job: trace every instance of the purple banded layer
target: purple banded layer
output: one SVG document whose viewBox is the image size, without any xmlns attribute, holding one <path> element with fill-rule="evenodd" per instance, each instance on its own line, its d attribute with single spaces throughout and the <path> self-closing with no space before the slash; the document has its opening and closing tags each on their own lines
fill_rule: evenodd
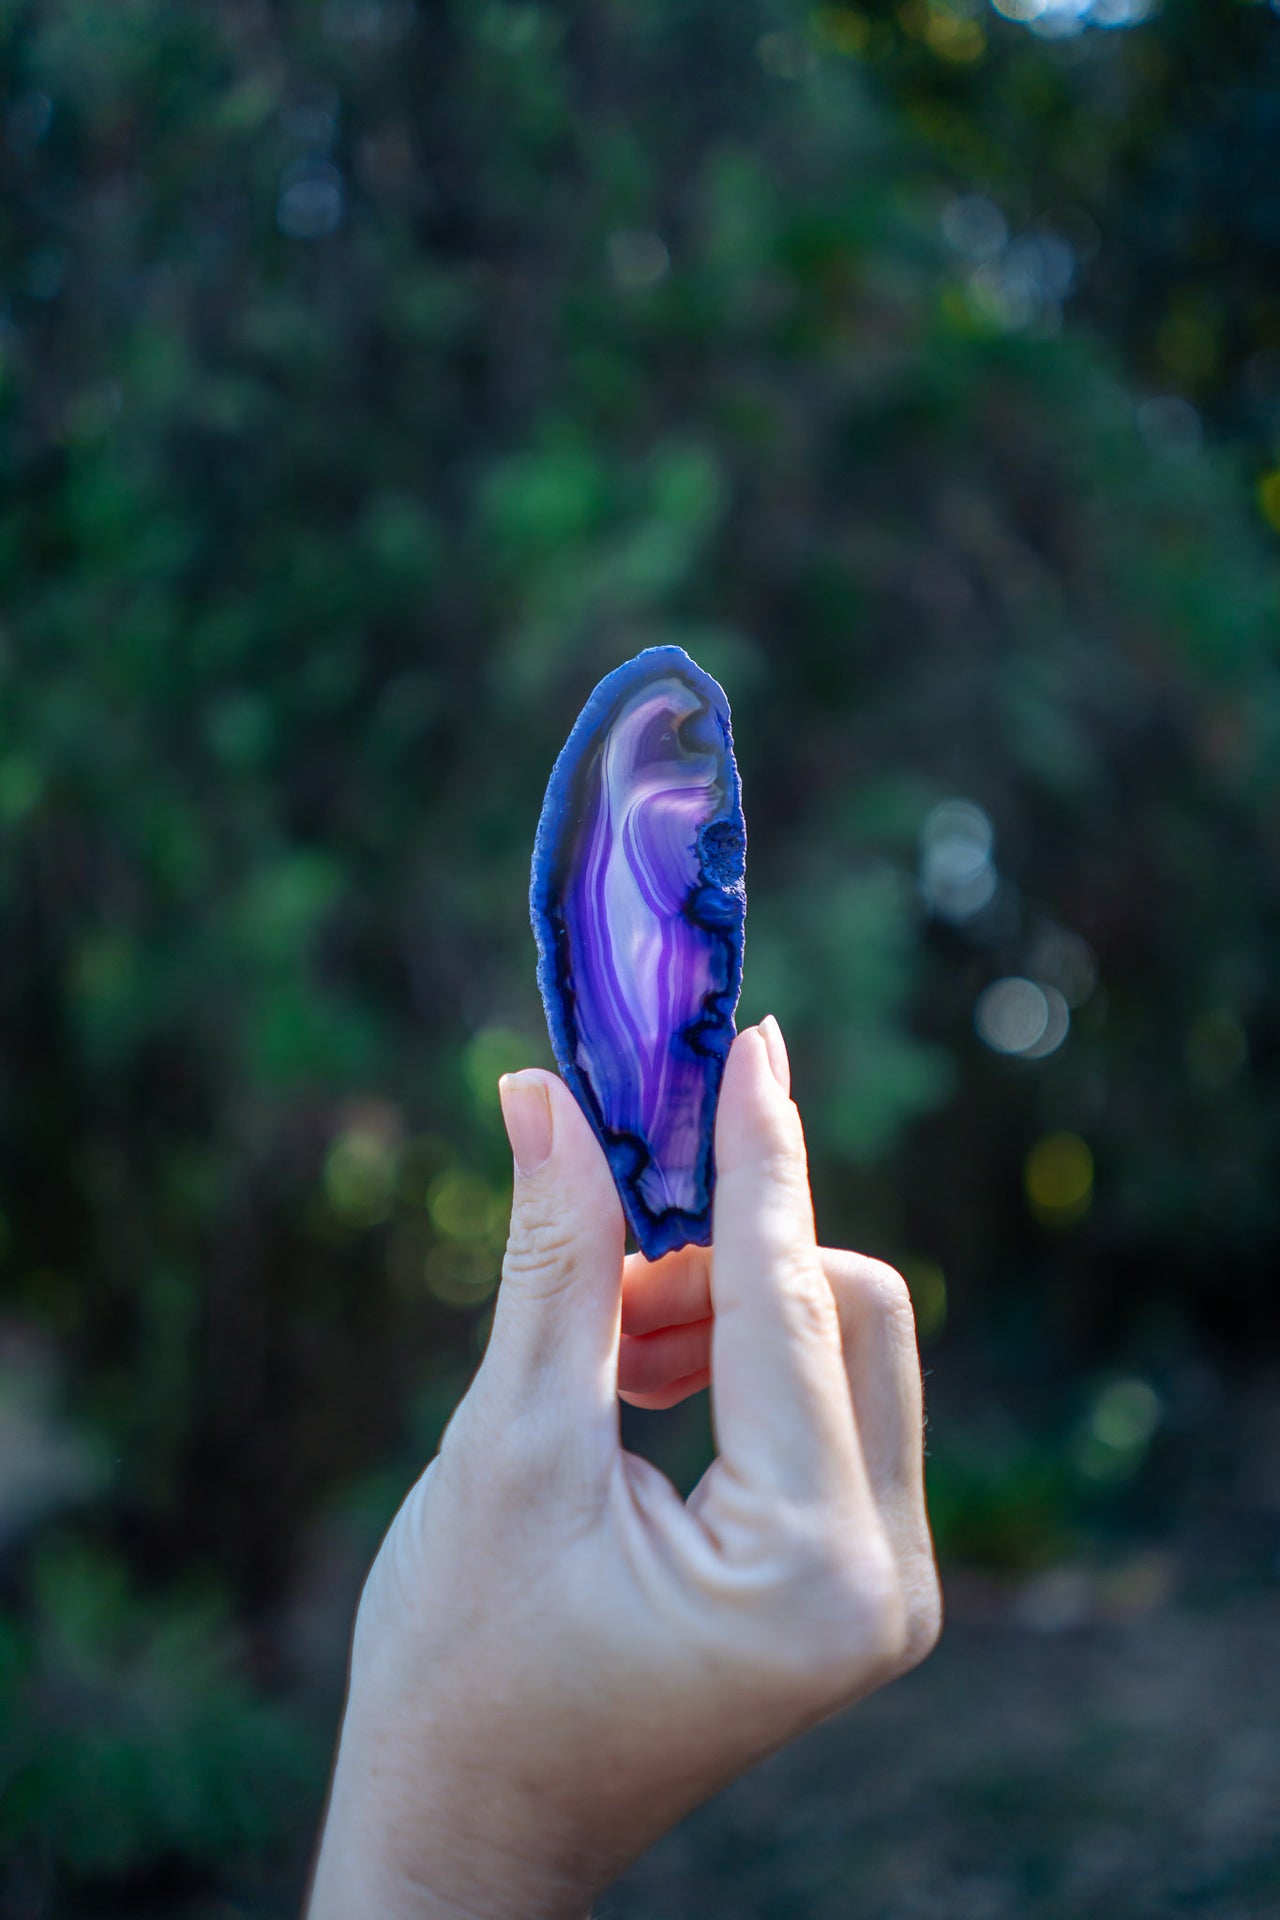
<svg viewBox="0 0 1280 1920">
<path fill-rule="evenodd" d="M 741 982 L 745 904 L 743 877 L 745 834 L 728 704 L 720 687 L 678 646 L 647 649 L 599 682 L 552 770 L 532 858 L 531 911 L 539 958 L 538 977 L 558 1066 L 602 1143 L 638 1246 L 650 1258 L 687 1243 L 710 1242 L 715 1111 Z"/>
</svg>

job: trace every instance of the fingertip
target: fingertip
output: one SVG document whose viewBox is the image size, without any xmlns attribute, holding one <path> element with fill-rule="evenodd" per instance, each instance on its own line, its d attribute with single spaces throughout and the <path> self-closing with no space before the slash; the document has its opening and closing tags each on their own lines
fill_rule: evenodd
<svg viewBox="0 0 1280 1920">
<path fill-rule="evenodd" d="M 790 1099 L 791 1089 L 791 1071 L 788 1051 L 780 1025 L 775 1016 L 770 1013 L 759 1024 L 759 1031 L 764 1042 L 773 1075 L 786 1096 Z"/>
<path fill-rule="evenodd" d="M 619 1396 L 626 1404 L 642 1411 L 667 1411 L 695 1394 L 708 1388 L 711 1382 L 711 1374 L 709 1368 L 675 1382 L 660 1390 L 649 1392 L 639 1392 L 619 1389 Z"/>
<path fill-rule="evenodd" d="M 620 1200 L 604 1150 L 571 1090 L 554 1073 L 535 1068 L 502 1077 L 500 1092 L 515 1162 L 511 1228 L 504 1270 L 507 1274 L 523 1260 L 545 1267 L 574 1258 L 594 1261 L 608 1270 L 615 1299 L 620 1290 L 625 1231 Z"/>
<path fill-rule="evenodd" d="M 754 1024 L 739 1031 L 732 1042 L 726 1072 L 735 1071 L 740 1074 L 757 1074 L 765 1070 L 772 1076 L 772 1069 L 769 1062 L 767 1041 L 761 1024 Z"/>
<path fill-rule="evenodd" d="M 770 1063 L 767 1041 L 760 1026 L 751 1026 L 738 1033 L 733 1041 L 727 1060 L 721 1089 L 720 1104 L 722 1110 L 758 1100 L 768 1100 L 777 1089 L 778 1084 Z"/>
<path fill-rule="evenodd" d="M 613 1181 L 601 1146 L 573 1092 L 558 1074 L 543 1068 L 527 1068 L 499 1077 L 499 1097 L 519 1172 L 526 1177 L 547 1172 L 548 1177 Z M 513 1118 L 519 1131 L 523 1108 L 535 1119 L 533 1151 L 523 1156 L 513 1131 Z"/>
<path fill-rule="evenodd" d="M 764 1024 L 747 1028 L 736 1036 L 727 1061 L 720 1094 L 716 1130 L 716 1159 L 720 1175 L 745 1160 L 755 1161 L 779 1151 L 795 1151 L 799 1135 L 798 1116 L 789 1095 L 789 1067 L 780 1028 L 772 1021 L 776 1036 L 773 1045 Z M 782 1074 L 777 1069 L 780 1054 Z"/>
<path fill-rule="evenodd" d="M 537 1172 L 550 1158 L 553 1145 L 553 1115 L 544 1076 L 535 1069 L 501 1076 L 498 1085 L 502 1114 L 518 1173 L 526 1178 Z"/>
</svg>

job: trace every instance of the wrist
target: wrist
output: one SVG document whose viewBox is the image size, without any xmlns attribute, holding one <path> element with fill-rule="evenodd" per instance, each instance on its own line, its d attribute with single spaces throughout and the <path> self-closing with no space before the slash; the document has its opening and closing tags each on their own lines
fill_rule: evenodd
<svg viewBox="0 0 1280 1920">
<path fill-rule="evenodd" d="M 354 1913 L 376 1920 L 585 1920 L 598 1885 L 580 1862 L 552 1859 L 546 1831 L 531 1806 L 518 1815 L 495 1795 L 493 1776 L 463 1780 L 455 1771 L 435 1773 L 421 1751 L 401 1761 L 391 1741 L 358 1739 L 343 1731 L 306 1920 L 350 1920 Z"/>
</svg>

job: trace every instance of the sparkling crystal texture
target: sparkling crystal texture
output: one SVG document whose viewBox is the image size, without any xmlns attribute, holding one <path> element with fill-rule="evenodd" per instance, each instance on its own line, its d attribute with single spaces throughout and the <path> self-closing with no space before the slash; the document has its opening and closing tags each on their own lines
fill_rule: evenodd
<svg viewBox="0 0 1280 1920">
<path fill-rule="evenodd" d="M 552 771 L 532 857 L 531 913 L 538 954 L 538 977 L 557 1063 L 602 1143 L 639 1248 L 651 1259 L 684 1243 L 710 1243 L 715 1111 L 741 983 L 745 902 L 743 879 L 745 832 L 727 699 L 719 685 L 678 646 L 649 648 L 602 679 L 585 705 Z"/>
</svg>

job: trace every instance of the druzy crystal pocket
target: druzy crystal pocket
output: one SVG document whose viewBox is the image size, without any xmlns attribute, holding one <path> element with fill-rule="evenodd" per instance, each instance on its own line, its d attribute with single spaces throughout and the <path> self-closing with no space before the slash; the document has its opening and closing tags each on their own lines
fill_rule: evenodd
<svg viewBox="0 0 1280 1920">
<path fill-rule="evenodd" d="M 678 646 L 648 648 L 599 682 L 552 770 L 532 858 L 531 913 L 538 950 L 538 977 L 557 1063 L 605 1149 L 636 1243 L 650 1259 L 689 1242 L 710 1242 L 715 1111 L 741 982 L 745 904 L 743 877 L 745 834 L 728 704 L 721 687 Z"/>
</svg>

